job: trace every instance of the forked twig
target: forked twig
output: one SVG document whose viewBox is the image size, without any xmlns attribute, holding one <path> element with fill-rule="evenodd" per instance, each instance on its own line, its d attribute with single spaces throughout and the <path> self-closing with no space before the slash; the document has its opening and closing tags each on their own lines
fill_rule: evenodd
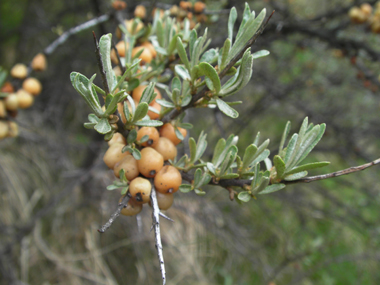
<svg viewBox="0 0 380 285">
<path fill-rule="evenodd" d="M 110 227 L 115 220 L 120 214 L 121 210 L 126 206 L 129 200 L 129 198 L 127 194 L 119 204 L 116 210 L 110 217 L 108 221 L 99 229 L 98 228 L 98 232 L 103 233 Z"/>
</svg>

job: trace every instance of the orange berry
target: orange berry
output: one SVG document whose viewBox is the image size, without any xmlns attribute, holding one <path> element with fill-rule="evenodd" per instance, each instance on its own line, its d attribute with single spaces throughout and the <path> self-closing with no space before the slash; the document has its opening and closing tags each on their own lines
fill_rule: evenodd
<svg viewBox="0 0 380 285">
<path fill-rule="evenodd" d="M 121 211 L 120 213 L 123 215 L 128 216 L 132 216 L 136 215 L 142 211 L 142 209 L 143 205 L 138 203 L 132 199 L 130 199 L 127 204 Z M 121 199 L 119 200 L 119 204 L 123 198 L 122 196 Z"/>
<path fill-rule="evenodd" d="M 153 58 L 155 58 L 157 54 L 157 52 L 154 47 L 151 43 L 147 41 L 147 42 L 142 43 L 141 46 L 148 49 L 152 55 Z"/>
<path fill-rule="evenodd" d="M 162 169 L 164 161 L 162 155 L 159 153 L 154 149 L 150 147 L 146 147 L 141 150 L 141 159 L 137 161 L 139 171 L 143 176 L 151 178 L 153 177 Z"/>
<path fill-rule="evenodd" d="M 111 140 L 108 141 L 108 145 L 111 146 L 111 145 L 116 143 L 120 143 L 125 145 L 126 144 L 126 140 L 123 135 L 117 132 L 113 135 L 113 136 Z"/>
<path fill-rule="evenodd" d="M 18 101 L 18 108 L 25 109 L 30 107 L 34 102 L 34 96 L 32 95 L 28 92 L 23 89 L 19 89 L 16 94 Z"/>
<path fill-rule="evenodd" d="M 153 148 L 163 156 L 165 162 L 166 161 L 170 159 L 173 160 L 177 155 L 177 149 L 175 145 L 174 145 L 172 141 L 165 137 L 160 137 L 157 143 Z"/>
<path fill-rule="evenodd" d="M 134 19 L 129 19 L 131 20 L 125 20 L 125 22 L 128 32 L 133 35 L 138 33 L 140 30 L 144 28 L 144 25 L 140 20 L 137 24 L 137 26 L 133 32 L 132 28 L 133 30 L 133 23 Z"/>
<path fill-rule="evenodd" d="M 122 153 L 122 150 L 125 145 L 120 143 L 115 143 L 110 146 L 106 152 L 103 158 L 104 163 L 111 169 L 113 169 L 116 163 L 120 161 L 125 157 L 131 153 L 127 152 Z"/>
<path fill-rule="evenodd" d="M 142 146 L 147 147 L 147 146 L 154 147 L 157 143 L 159 138 L 159 134 L 158 130 L 154 127 L 143 127 L 139 129 L 137 133 L 137 141 L 140 141 L 143 137 L 147 135 L 149 137 L 148 140 L 141 144 Z"/>
<path fill-rule="evenodd" d="M 22 79 L 23 79 L 27 76 L 28 72 L 27 66 L 24 64 L 19 63 L 15 65 L 14 65 L 10 72 L 11 76 L 15 78 Z"/>
<path fill-rule="evenodd" d="M 188 1 L 180 1 L 180 4 L 179 5 L 182 9 L 186 10 L 190 10 L 192 7 L 192 3 Z"/>
<path fill-rule="evenodd" d="M 151 62 L 153 58 L 152 54 L 149 50 L 148 48 L 145 48 L 141 46 L 139 46 L 132 49 L 132 57 L 133 57 L 139 52 L 143 49 L 143 52 L 137 57 L 141 59 L 140 65 L 142 65 L 146 63 L 150 63 Z"/>
<path fill-rule="evenodd" d="M 149 109 L 147 115 L 151 118 L 149 119 L 155 120 L 159 118 L 160 114 L 158 114 L 150 110 Z M 162 106 L 156 102 L 152 102 L 154 103 L 150 105 L 150 106 L 157 110 L 159 112 L 161 112 Z"/>
<path fill-rule="evenodd" d="M 197 13 L 201 13 L 205 10 L 206 6 L 206 4 L 202 2 L 198 1 L 194 3 L 194 11 Z"/>
<path fill-rule="evenodd" d="M 115 164 L 114 169 L 114 173 L 116 177 L 120 178 L 119 173 L 121 169 L 124 169 L 125 173 L 125 177 L 130 181 L 137 177 L 139 174 L 138 168 L 137 161 L 132 155 L 128 155 L 125 157 L 120 161 Z"/>
<path fill-rule="evenodd" d="M 135 101 L 139 102 L 142 96 L 143 92 L 147 87 L 147 85 L 139 85 L 139 86 L 135 88 L 132 92 L 132 96 Z M 156 99 L 162 99 L 162 96 L 160 92 L 157 88 L 154 88 L 154 92 L 158 94 L 156 95 L 155 99 L 150 103 L 151 107 L 154 103 Z"/>
<path fill-rule="evenodd" d="M 35 78 L 30 77 L 30 78 L 25 79 L 22 85 L 23 89 L 31 94 L 36 96 L 40 94 L 42 90 L 42 86 L 40 82 L 40 81 Z"/>
<path fill-rule="evenodd" d="M 148 203 L 150 199 L 151 190 L 152 188 L 151 183 L 146 179 L 141 177 L 137 177 L 130 182 L 129 190 L 128 190 L 132 197 L 134 199 L 138 202 L 144 203 Z"/>
<path fill-rule="evenodd" d="M 160 135 L 169 139 L 175 144 L 173 145 L 177 145 L 182 141 L 176 136 L 175 132 L 175 129 L 173 125 L 169 123 L 167 123 L 163 125 L 160 130 Z M 178 129 L 183 136 L 184 137 L 186 137 L 187 133 L 187 130 L 182 128 L 178 127 Z"/>
<path fill-rule="evenodd" d="M 146 16 L 146 8 L 142 5 L 137 5 L 134 12 L 134 16 L 139 18 L 144 19 Z"/>
<path fill-rule="evenodd" d="M 182 183 L 182 178 L 180 173 L 174 166 L 168 165 L 162 168 L 156 175 L 154 179 L 154 187 L 155 185 L 157 191 L 165 194 L 166 193 L 174 193 L 178 191 L 179 187 Z"/>
<path fill-rule="evenodd" d="M 113 1 L 112 4 L 113 9 L 118 10 L 124 10 L 127 6 L 127 5 L 124 1 L 116 0 L 117 1 Z"/>
<path fill-rule="evenodd" d="M 9 93 L 15 92 L 14 91 L 14 89 L 11 83 L 9 82 L 5 82 L 2 87 L 1 86 L 0 92 Z"/>
<path fill-rule="evenodd" d="M 47 62 L 46 57 L 43 53 L 38 53 L 33 59 L 31 63 L 31 66 L 33 70 L 38 71 L 43 71 L 45 70 L 47 66 Z"/>
<path fill-rule="evenodd" d="M 167 210 L 168 209 L 172 206 L 174 199 L 174 198 L 173 194 L 164 194 L 157 191 L 156 193 L 158 205 L 159 209 L 163 210 Z M 152 203 L 152 201 L 151 200 L 149 203 L 150 207 Z"/>
</svg>

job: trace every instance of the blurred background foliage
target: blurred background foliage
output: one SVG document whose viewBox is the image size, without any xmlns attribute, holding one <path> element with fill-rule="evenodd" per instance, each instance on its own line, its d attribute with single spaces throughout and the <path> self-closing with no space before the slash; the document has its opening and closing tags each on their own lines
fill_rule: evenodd
<svg viewBox="0 0 380 285">
<path fill-rule="evenodd" d="M 75 35 L 48 57 L 49 70 L 35 76 L 42 81 L 44 89 L 33 107 L 19 113 L 16 119 L 20 126 L 20 137 L 0 141 L 0 284 L 160 284 L 160 274 L 151 227 L 151 212 L 147 206 L 141 216 L 142 227 L 138 228 L 135 217 L 120 217 L 105 234 L 99 234 L 96 229 L 106 221 L 116 207 L 119 196 L 116 192 L 108 192 L 105 187 L 113 181 L 113 171 L 107 170 L 102 160 L 107 145 L 101 137 L 83 127 L 89 110 L 70 84 L 69 73 L 74 70 L 90 76 L 97 71 L 91 28 Z M 229 200 L 227 191 L 216 187 L 208 187 L 206 196 L 177 193 L 174 206 L 165 213 L 176 222 L 162 221 L 162 237 L 169 284 L 379 284 L 380 226 L 378 168 L 372 168 L 361 173 L 307 184 L 290 185 L 282 191 L 260 197 L 241 206 Z M 254 10 L 277 10 L 265 31 L 253 46 L 253 51 L 267 49 L 271 55 L 255 61 L 252 82 L 236 98 L 245 102 L 238 107 L 240 118 L 233 120 L 211 109 L 190 111 L 186 119 L 196 127 L 189 134 L 197 139 L 202 128 L 207 132 L 209 145 L 205 156 L 211 156 L 216 141 L 233 133 L 240 136 L 239 146 L 244 147 L 251 143 L 259 130 L 262 138 L 270 138 L 271 157 L 276 153 L 283 128 L 289 119 L 292 123 L 292 130 L 297 131 L 304 117 L 309 116 L 309 122 L 328 124 L 325 136 L 310 157 L 310 161 L 329 160 L 332 165 L 309 174 L 322 174 L 361 164 L 378 158 L 380 146 L 380 105 L 379 80 L 380 38 L 365 25 L 350 24 L 347 12 L 351 6 L 360 5 L 363 1 L 335 0 L 308 1 L 304 0 L 263 0 L 249 3 Z M 111 11 L 109 1 L 92 0 L 60 1 L 36 0 L 2 0 L 0 4 L 0 65 L 8 69 L 18 62 L 27 63 L 65 31 L 92 18 Z M 214 46 L 221 46 L 226 36 L 226 14 L 213 15 L 214 22 L 209 23 Z M 240 17 L 245 1 L 225 1 L 205 1 L 209 9 L 228 9 L 235 5 Z M 94 28 L 97 35 L 114 31 L 117 23 L 113 19 Z M 125 17 L 131 18 L 136 1 L 128 1 Z M 179 4 L 172 1 L 162 1 L 171 4 Z M 187 151 L 184 143 L 181 151 Z"/>
</svg>

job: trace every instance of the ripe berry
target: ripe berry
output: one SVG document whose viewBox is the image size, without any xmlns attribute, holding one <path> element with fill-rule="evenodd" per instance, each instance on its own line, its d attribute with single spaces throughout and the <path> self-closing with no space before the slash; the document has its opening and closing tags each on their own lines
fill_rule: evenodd
<svg viewBox="0 0 380 285">
<path fill-rule="evenodd" d="M 0 121 L 0 140 L 4 138 L 8 135 L 9 129 L 8 124 L 6 122 L 2 121 Z"/>
<path fill-rule="evenodd" d="M 198 1 L 194 3 L 194 11 L 197 13 L 201 13 L 205 10 L 206 6 L 206 4 L 202 2 Z"/>
<path fill-rule="evenodd" d="M 140 65 L 142 65 L 146 63 L 150 63 L 151 62 L 153 58 L 152 54 L 149 50 L 148 48 L 145 48 L 141 46 L 139 46 L 132 49 L 132 57 L 133 57 L 139 52 L 143 49 L 143 52 L 137 57 L 141 59 Z"/>
<path fill-rule="evenodd" d="M 177 155 L 177 149 L 175 145 L 174 145 L 172 141 L 165 137 L 160 137 L 157 143 L 153 148 L 163 156 L 165 162 L 166 161 L 170 159 L 173 160 Z"/>
<path fill-rule="evenodd" d="M 20 63 L 13 66 L 13 67 L 10 72 L 11 76 L 15 78 L 22 79 L 23 79 L 27 76 L 28 72 L 26 65 Z"/>
<path fill-rule="evenodd" d="M 0 118 L 5 118 L 7 114 L 6 106 L 4 100 L 1 100 L 0 98 Z"/>
<path fill-rule="evenodd" d="M 18 108 L 18 99 L 16 94 L 14 93 L 10 93 L 5 99 L 5 106 L 7 110 L 12 111 L 16 111 Z"/>
<path fill-rule="evenodd" d="M 122 153 L 122 150 L 125 145 L 120 143 L 115 143 L 110 146 L 106 152 L 103 158 L 104 163 L 111 169 L 113 169 L 116 163 L 120 161 L 125 157 L 131 153 L 127 152 Z"/>
<path fill-rule="evenodd" d="M 140 19 L 144 19 L 146 16 L 146 8 L 142 5 L 137 5 L 134 12 L 134 16 L 140 18 Z"/>
<path fill-rule="evenodd" d="M 120 178 L 119 173 L 121 169 L 124 169 L 125 175 L 128 180 L 131 181 L 139 175 L 137 161 L 132 155 L 128 155 L 125 157 L 120 161 L 115 164 L 114 169 L 114 173 L 116 177 Z"/>
<path fill-rule="evenodd" d="M 11 83 L 9 82 L 5 82 L 2 87 L 1 86 L 0 92 L 9 93 L 13 93 L 14 91 L 14 89 Z"/>
<path fill-rule="evenodd" d="M 132 199 L 130 199 L 127 204 L 121 211 L 120 213 L 123 215 L 128 216 L 132 216 L 136 215 L 142 211 L 142 209 L 143 205 L 136 202 Z M 123 197 L 122 197 L 119 202 L 121 202 L 121 201 Z"/>
<path fill-rule="evenodd" d="M 186 10 L 190 10 L 192 7 L 192 3 L 189 1 L 180 1 L 180 2 L 179 6 L 183 9 Z"/>
<path fill-rule="evenodd" d="M 25 79 L 22 85 L 23 89 L 31 94 L 36 96 L 40 94 L 42 90 L 42 86 L 40 82 L 40 81 L 35 78 L 30 77 L 30 78 Z"/>
<path fill-rule="evenodd" d="M 154 127 L 143 127 L 139 129 L 137 133 L 137 141 L 140 141 L 143 137 L 147 135 L 150 138 L 145 142 L 141 144 L 141 145 L 145 147 L 149 146 L 154 147 L 157 143 L 159 138 L 159 134 L 158 130 Z"/>
<path fill-rule="evenodd" d="M 133 25 L 134 19 L 129 19 L 131 20 L 125 20 L 125 22 L 128 32 L 133 35 L 138 33 L 140 30 L 144 28 L 144 24 L 140 21 L 138 23 L 136 28 L 134 29 L 136 30 L 131 30 L 133 29 Z"/>
<path fill-rule="evenodd" d="M 139 85 L 139 86 L 135 88 L 132 92 L 132 96 L 135 101 L 139 102 L 142 96 L 143 92 L 147 87 L 147 85 Z M 150 103 L 151 107 L 155 102 L 156 99 L 162 99 L 162 96 L 160 92 L 157 88 L 154 88 L 154 92 L 158 94 L 156 95 L 155 99 Z"/>
<path fill-rule="evenodd" d="M 18 108 L 25 109 L 30 107 L 34 102 L 34 96 L 32 95 L 28 92 L 23 89 L 19 89 L 16 94 L 18 101 Z"/>
<path fill-rule="evenodd" d="M 141 177 L 137 177 L 131 181 L 129 188 L 129 193 L 131 194 L 132 198 L 136 200 L 137 202 L 148 203 L 150 199 L 151 189 L 152 187 L 150 182 L 146 179 Z"/>
<path fill-rule="evenodd" d="M 174 198 L 173 194 L 164 194 L 157 191 L 156 193 L 158 205 L 160 210 L 165 210 L 169 209 L 172 205 L 174 200 Z M 152 203 L 152 201 L 151 200 L 149 203 L 150 207 Z"/>
<path fill-rule="evenodd" d="M 160 130 L 160 135 L 169 139 L 175 144 L 173 145 L 177 145 L 182 141 L 176 136 L 175 132 L 175 129 L 173 125 L 169 123 L 167 123 L 163 125 Z M 183 136 L 184 137 L 186 137 L 187 133 L 187 130 L 182 128 L 178 127 L 178 129 Z"/>
<path fill-rule="evenodd" d="M 180 173 L 174 166 L 168 165 L 162 168 L 156 175 L 154 179 L 154 184 L 156 188 L 157 191 L 165 194 L 166 193 L 174 193 L 178 191 L 179 187 L 182 183 L 182 178 Z"/>
<path fill-rule="evenodd" d="M 116 0 L 117 1 L 113 1 L 112 4 L 113 9 L 120 11 L 118 10 L 124 10 L 127 6 L 127 5 L 124 1 Z"/>
<path fill-rule="evenodd" d="M 126 144 L 126 140 L 123 135 L 117 132 L 117 133 L 114 134 L 111 140 L 108 141 L 108 145 L 111 146 L 111 145 L 116 143 L 120 143 L 125 145 Z"/>
<path fill-rule="evenodd" d="M 356 7 L 352 7 L 349 11 L 349 16 L 352 22 L 359 24 L 363 23 L 369 18 L 366 15 L 360 8 Z"/>
<path fill-rule="evenodd" d="M 45 55 L 42 53 L 38 53 L 33 59 L 31 63 L 31 66 L 33 70 L 38 71 L 44 71 L 46 69 L 47 65 L 47 61 Z"/>
<path fill-rule="evenodd" d="M 14 137 L 18 136 L 19 132 L 18 124 L 15 122 L 11 121 L 9 122 L 8 123 L 8 129 L 9 127 L 8 133 L 8 137 Z"/>
<path fill-rule="evenodd" d="M 149 119 L 155 120 L 159 118 L 160 116 L 160 114 L 158 114 L 150 110 L 149 109 L 147 115 L 151 118 Z M 161 111 L 162 107 L 161 105 L 156 102 L 155 102 L 149 106 L 151 106 L 151 107 L 155 109 L 159 112 Z"/>
<path fill-rule="evenodd" d="M 156 57 L 157 53 L 157 52 L 154 47 L 151 43 L 147 41 L 147 42 L 142 43 L 141 46 L 148 49 L 151 53 L 154 59 Z"/>
<path fill-rule="evenodd" d="M 141 159 L 137 161 L 139 172 L 146 177 L 152 178 L 153 177 L 162 169 L 164 160 L 163 159 L 162 155 L 152 148 L 150 147 L 146 147 L 141 150 Z"/>
<path fill-rule="evenodd" d="M 367 3 L 363 3 L 360 7 L 360 10 L 368 17 L 372 14 L 372 10 L 373 10 L 371 5 Z"/>
</svg>

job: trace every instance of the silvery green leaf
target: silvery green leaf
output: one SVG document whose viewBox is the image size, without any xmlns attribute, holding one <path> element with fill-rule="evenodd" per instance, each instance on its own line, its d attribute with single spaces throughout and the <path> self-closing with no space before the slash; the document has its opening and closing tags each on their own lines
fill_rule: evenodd
<svg viewBox="0 0 380 285">
<path fill-rule="evenodd" d="M 278 155 L 280 155 L 282 151 L 286 140 L 290 131 L 291 124 L 290 121 L 288 121 L 285 127 L 281 140 L 278 153 L 280 154 Z"/>
<path fill-rule="evenodd" d="M 312 143 L 310 143 L 308 147 L 304 149 L 303 154 L 300 158 L 299 157 L 298 163 L 302 161 L 311 151 L 317 144 L 320 140 L 325 132 L 326 124 L 321 124 L 319 128 L 319 132 L 318 134 Z"/>
<path fill-rule="evenodd" d="M 194 138 L 191 137 L 189 140 L 190 159 L 190 163 L 194 163 L 196 160 L 196 153 L 197 149 L 196 142 L 195 142 Z"/>
<path fill-rule="evenodd" d="M 284 184 L 275 184 L 267 186 L 264 190 L 258 193 L 258 194 L 262 195 L 260 194 L 267 194 L 275 192 L 280 190 L 286 187 L 286 185 Z"/>
<path fill-rule="evenodd" d="M 227 62 L 231 61 L 236 56 L 237 56 L 244 47 L 248 41 L 252 38 L 259 29 L 261 25 L 265 18 L 266 13 L 266 9 L 263 9 L 259 15 L 255 18 L 255 17 L 254 13 L 251 14 L 249 18 L 245 24 L 240 26 L 238 35 L 237 36 L 235 42 L 232 47 L 228 56 Z"/>
<path fill-rule="evenodd" d="M 108 186 L 107 187 L 106 189 L 110 191 L 120 188 L 121 187 L 116 185 L 112 184 Z"/>
<path fill-rule="evenodd" d="M 284 175 L 286 168 L 285 163 L 279 155 L 275 155 L 273 159 L 273 162 L 276 169 L 277 174 L 276 178 L 281 180 Z"/>
<path fill-rule="evenodd" d="M 139 126 L 154 127 L 158 127 L 163 125 L 163 122 L 156 120 L 141 120 L 136 122 L 135 121 L 134 125 Z"/>
<path fill-rule="evenodd" d="M 185 66 L 188 71 L 190 71 L 191 70 L 190 63 L 188 59 L 187 54 L 182 42 L 181 38 L 178 37 L 177 40 L 177 48 L 178 54 L 182 62 Z"/>
<path fill-rule="evenodd" d="M 166 50 L 167 49 L 165 49 L 161 47 L 155 47 L 155 49 L 157 52 L 158 53 L 165 56 L 168 56 L 168 54 Z"/>
<path fill-rule="evenodd" d="M 125 175 L 125 171 L 122 167 L 122 169 L 120 169 L 119 174 L 120 180 L 123 182 L 128 182 L 128 181 Z"/>
<path fill-rule="evenodd" d="M 187 193 L 191 191 L 192 191 L 192 186 L 188 184 L 182 184 L 181 186 L 180 184 L 179 190 L 183 193 Z"/>
<path fill-rule="evenodd" d="M 224 45 L 222 49 L 222 52 L 220 57 L 220 61 L 218 62 L 220 71 L 224 69 L 227 64 L 227 60 L 231 45 L 231 43 L 232 39 L 228 38 L 227 38 L 224 43 Z"/>
<path fill-rule="evenodd" d="M 179 89 L 175 89 L 173 90 L 172 91 L 172 98 L 175 105 L 177 106 L 179 105 L 180 97 L 180 91 Z"/>
<path fill-rule="evenodd" d="M 207 193 L 203 191 L 204 190 L 198 189 L 194 189 L 195 193 L 200 196 L 203 196 Z"/>
<path fill-rule="evenodd" d="M 192 96 L 189 94 L 188 94 L 184 97 L 183 98 L 181 103 L 181 107 L 185 107 L 186 106 L 191 102 Z"/>
<path fill-rule="evenodd" d="M 243 12 L 243 17 L 239 27 L 238 34 L 237 32 L 236 38 L 238 38 L 244 30 L 244 27 L 246 23 L 252 16 L 255 17 L 255 12 L 253 11 L 251 12 L 250 8 L 247 2 L 245 4 L 245 8 Z"/>
<path fill-rule="evenodd" d="M 196 41 L 198 37 L 197 32 L 194 28 L 190 33 L 189 44 L 189 54 L 191 55 L 193 52 L 194 46 Z"/>
<path fill-rule="evenodd" d="M 270 170 L 273 166 L 271 160 L 269 158 L 265 158 L 267 159 L 264 159 L 264 163 L 265 165 L 267 170 Z"/>
<path fill-rule="evenodd" d="M 270 54 L 270 52 L 266 50 L 262 50 L 258 51 L 252 54 L 253 59 L 255 59 L 259 58 L 264 57 Z"/>
<path fill-rule="evenodd" d="M 191 70 L 191 79 L 194 80 L 202 76 L 203 76 L 203 74 L 201 70 L 198 65 L 195 65 Z"/>
<path fill-rule="evenodd" d="M 184 80 L 190 80 L 191 78 L 191 77 L 187 69 L 182 65 L 177 64 L 175 67 L 175 73 L 179 76 Z"/>
<path fill-rule="evenodd" d="M 111 102 L 109 102 L 108 106 L 104 114 L 104 116 L 108 116 L 107 117 L 112 114 L 116 111 L 118 102 L 119 102 L 120 98 L 123 94 L 123 92 L 118 92 L 117 94 L 113 95 L 110 94 L 111 98 Z"/>
<path fill-rule="evenodd" d="M 217 97 L 216 102 L 218 107 L 220 111 L 221 111 L 226 115 L 232 118 L 237 118 L 239 115 L 237 111 L 229 106 L 227 103 L 222 100 L 218 98 Z"/>
<path fill-rule="evenodd" d="M 257 156 L 253 161 L 250 166 L 252 167 L 253 166 L 257 164 L 265 159 L 270 155 L 270 151 L 268 149 L 264 150 L 260 155 L 257 155 Z"/>
<path fill-rule="evenodd" d="M 100 119 L 94 114 L 90 114 L 88 115 L 88 119 L 91 123 L 95 123 L 95 124 L 99 122 Z"/>
<path fill-rule="evenodd" d="M 206 62 L 210 64 L 214 63 L 217 59 L 217 57 L 218 53 L 216 49 L 213 48 L 207 51 L 201 56 L 200 61 L 201 62 Z"/>
<path fill-rule="evenodd" d="M 284 180 L 287 181 L 292 181 L 300 179 L 306 176 L 307 176 L 308 172 L 306 171 L 301 171 L 303 172 L 299 172 L 288 176 L 285 176 Z"/>
<path fill-rule="evenodd" d="M 305 164 L 297 167 L 295 167 L 291 169 L 284 174 L 289 175 L 290 175 L 307 170 L 315 169 L 318 168 L 326 166 L 330 164 L 330 162 L 326 161 L 322 162 L 318 162 Z"/>
<path fill-rule="evenodd" d="M 214 151 L 212 161 L 213 164 L 216 164 L 219 159 L 219 158 L 224 150 L 226 146 L 226 142 L 225 139 L 221 138 L 222 139 L 219 139 L 214 149 Z"/>
<path fill-rule="evenodd" d="M 248 169 L 255 157 L 255 155 L 257 151 L 257 146 L 253 144 L 250 144 L 246 149 L 243 158 L 242 168 L 243 170 Z"/>
<path fill-rule="evenodd" d="M 286 149 L 286 153 L 284 161 L 286 163 L 286 167 L 288 168 L 290 164 L 292 158 L 294 154 L 296 145 L 297 145 L 298 138 L 298 134 L 293 134 L 293 135 L 290 140 Z"/>
<path fill-rule="evenodd" d="M 184 129 L 188 130 L 193 128 L 193 125 L 189 123 L 185 123 L 181 122 L 183 123 L 178 123 L 177 126 Z"/>
<path fill-rule="evenodd" d="M 237 12 L 235 7 L 233 7 L 230 11 L 228 22 L 228 38 L 232 43 L 233 37 L 234 25 L 236 21 L 237 17 Z"/>
<path fill-rule="evenodd" d="M 107 118 L 101 118 L 99 122 L 95 125 L 94 129 L 99 133 L 101 134 L 105 134 L 111 131 L 112 129 L 110 124 L 109 123 Z"/>
<path fill-rule="evenodd" d="M 138 104 L 135 112 L 133 122 L 136 122 L 142 119 L 147 115 L 148 109 L 148 104 L 145 102 Z"/>
<path fill-rule="evenodd" d="M 235 173 L 227 173 L 229 174 L 225 174 L 221 176 L 220 175 L 220 179 L 234 179 L 239 177 L 239 174 Z"/>
<path fill-rule="evenodd" d="M 171 108 L 175 108 L 175 105 L 171 102 L 169 102 L 164 99 L 156 99 L 156 102 L 159 104 L 164 107 Z"/>
<path fill-rule="evenodd" d="M 175 51 L 177 47 L 177 39 L 178 39 L 180 35 L 178 34 L 176 34 L 171 40 L 169 45 L 168 48 L 168 52 L 167 50 L 168 55 L 174 54 L 172 53 Z"/>
<path fill-rule="evenodd" d="M 207 161 L 206 167 L 207 165 L 207 169 L 209 170 L 209 172 L 215 175 L 216 170 L 214 165 L 212 163 L 208 162 Z"/>
<path fill-rule="evenodd" d="M 141 154 L 139 150 L 135 148 L 133 148 L 131 153 L 133 157 L 137 160 L 140 160 L 141 158 Z"/>
<path fill-rule="evenodd" d="M 146 102 L 148 104 L 150 104 L 153 100 L 154 99 L 153 95 L 155 91 L 154 90 L 155 83 L 151 82 L 144 90 L 141 97 L 139 102 L 141 103 Z"/>
<path fill-rule="evenodd" d="M 197 188 L 201 186 L 202 186 L 202 173 L 201 169 L 197 168 L 199 169 L 196 169 L 194 176 L 194 184 L 193 184 L 195 188 Z"/>
<path fill-rule="evenodd" d="M 257 146 L 259 144 L 260 138 L 260 132 L 258 132 L 254 140 L 253 144 Z"/>
<path fill-rule="evenodd" d="M 127 137 L 127 143 L 130 144 L 136 141 L 137 137 L 137 131 L 136 129 L 132 129 L 129 133 Z"/>
<path fill-rule="evenodd" d="M 176 126 L 174 127 L 175 131 L 175 135 L 178 136 L 176 137 L 182 141 L 184 138 L 184 137 L 181 132 L 180 132 Z"/>
<path fill-rule="evenodd" d="M 212 81 L 212 84 L 215 90 L 216 94 L 218 94 L 221 88 L 221 84 L 220 79 L 217 72 L 213 66 L 206 62 L 201 62 L 199 65 L 200 68 L 203 74 Z"/>
<path fill-rule="evenodd" d="M 165 41 L 164 30 L 163 25 L 161 20 L 159 20 L 157 21 L 156 30 L 157 40 L 161 48 L 165 46 Z M 157 46 L 156 49 L 157 51 Z"/>
<path fill-rule="evenodd" d="M 127 145 L 128 146 L 124 146 L 122 150 L 122 153 L 128 152 L 132 154 L 133 152 L 133 148 L 131 146 Z"/>
<path fill-rule="evenodd" d="M 125 79 L 128 75 L 128 73 L 140 63 L 141 59 L 138 59 L 137 61 L 133 63 L 130 67 L 128 67 L 124 73 L 120 78 L 115 86 L 112 90 L 113 93 L 117 88 L 121 86 L 121 85 L 125 80 Z M 127 91 L 133 90 L 135 88 L 131 89 L 130 90 L 130 86 L 135 85 L 136 80 L 139 81 L 139 80 L 135 78 L 129 81 L 128 82 L 128 87 Z M 137 87 L 139 84 L 136 86 Z"/>
<path fill-rule="evenodd" d="M 133 79 L 132 79 L 128 81 L 128 85 L 126 91 L 129 92 L 133 90 L 139 86 L 140 84 L 140 80 L 136 78 L 135 78 Z"/>
<path fill-rule="evenodd" d="M 267 177 L 263 176 L 260 181 L 259 186 L 258 186 L 254 189 L 254 193 L 259 193 L 263 191 L 269 184 L 270 180 L 269 177 Z"/>
<path fill-rule="evenodd" d="M 178 77 L 174 77 L 172 80 L 171 84 L 171 88 L 172 90 L 176 89 L 181 90 L 182 87 L 180 79 Z"/>
<path fill-rule="evenodd" d="M 122 195 L 122 196 L 126 194 L 129 188 L 130 187 L 123 187 L 121 191 L 120 195 Z"/>
<path fill-rule="evenodd" d="M 239 193 L 238 196 L 237 196 L 240 201 L 244 202 L 248 202 L 250 201 L 252 197 L 248 192 L 249 191 L 243 191 Z"/>
<path fill-rule="evenodd" d="M 202 131 L 198 139 L 197 144 L 197 149 L 195 157 L 196 158 L 195 161 L 199 160 L 201 158 L 207 147 L 207 142 L 206 140 L 207 134 L 206 134 Z"/>
<path fill-rule="evenodd" d="M 101 56 L 101 59 L 103 67 L 106 77 L 107 84 L 109 88 L 111 92 L 117 84 L 116 79 L 116 77 L 112 68 L 111 59 L 110 57 L 112 40 L 112 34 L 110 33 L 105 35 L 104 35 L 100 38 L 99 43 L 99 48 Z"/>
<path fill-rule="evenodd" d="M 148 141 L 149 140 L 149 136 L 148 135 L 144 135 L 139 141 L 139 143 L 143 143 Z"/>
<path fill-rule="evenodd" d="M 93 129 L 97 123 L 84 123 L 84 127 L 87 129 Z"/>
</svg>

